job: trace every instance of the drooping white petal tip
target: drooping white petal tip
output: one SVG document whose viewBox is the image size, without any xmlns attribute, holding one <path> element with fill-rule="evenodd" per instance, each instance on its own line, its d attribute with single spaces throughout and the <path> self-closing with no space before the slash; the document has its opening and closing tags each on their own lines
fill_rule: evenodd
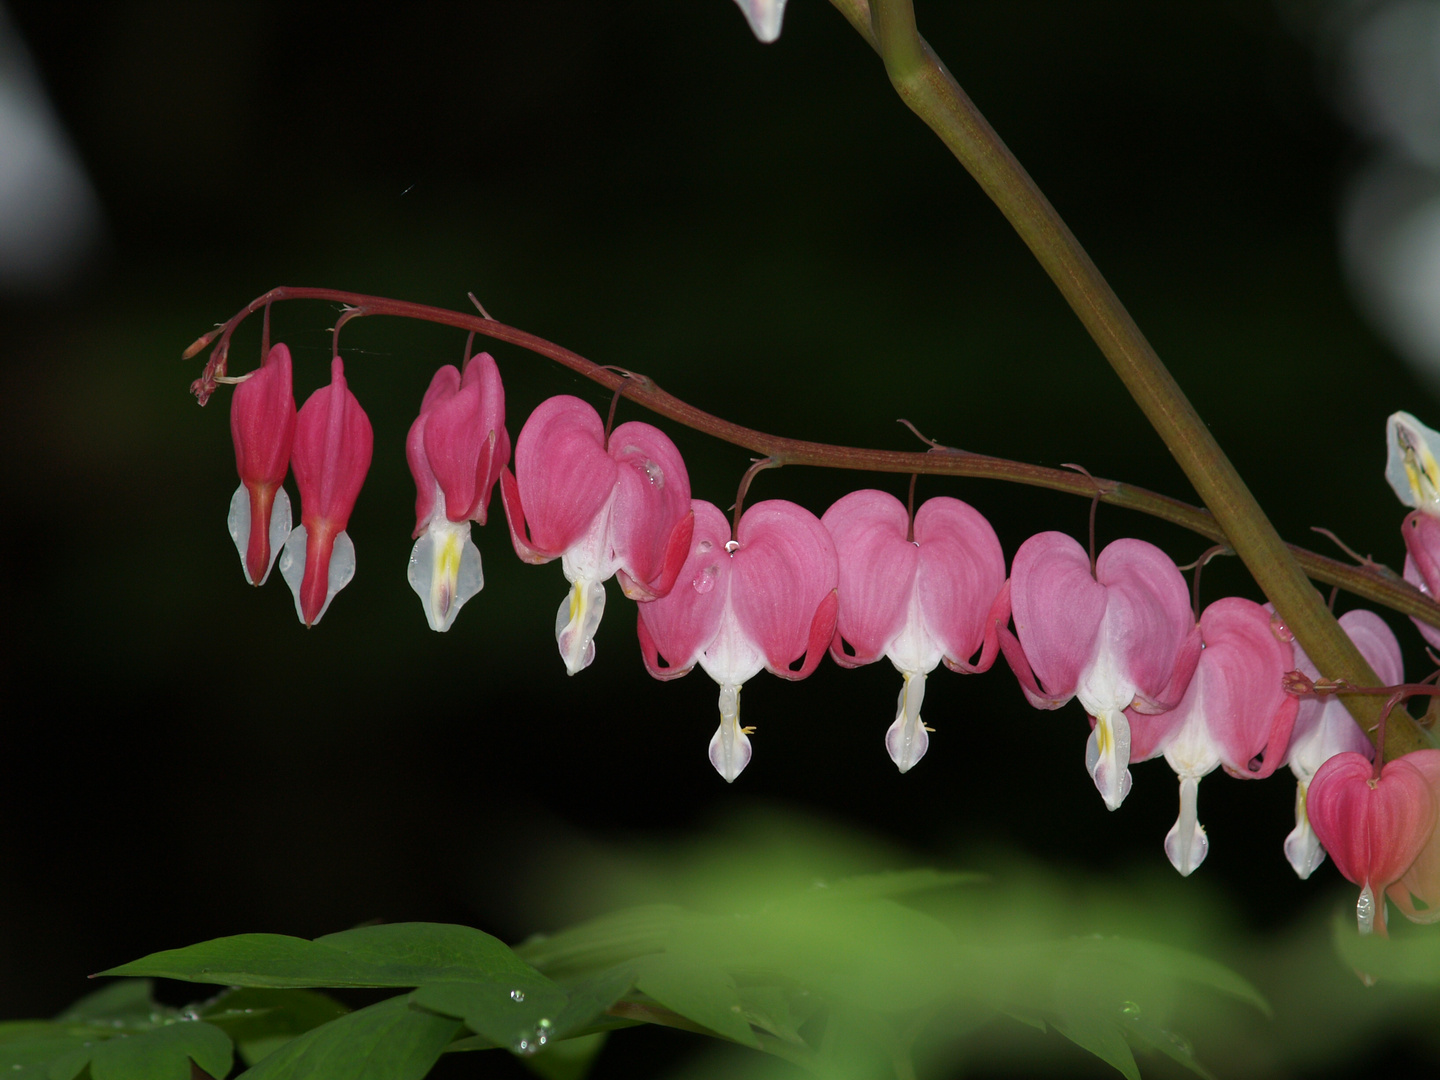
<svg viewBox="0 0 1440 1080">
<path fill-rule="evenodd" d="M 738 723 L 740 685 L 722 684 L 720 690 L 721 722 L 709 744 L 709 758 L 713 766 L 727 782 L 733 782 L 749 763 L 752 755 L 752 747 L 745 731 Z"/>
<path fill-rule="evenodd" d="M 1208 839 L 1204 829 L 1197 820 L 1197 801 L 1198 779 L 1192 776 L 1182 776 L 1180 783 L 1180 812 L 1176 822 L 1166 836 L 1164 846 L 1167 856 L 1177 871 L 1183 876 L 1189 876 L 1204 860 L 1208 852 Z"/>
<path fill-rule="evenodd" d="M 1128 721 L 1122 711 L 1104 712 L 1098 717 L 1087 742 L 1086 753 L 1086 766 L 1107 807 L 1112 811 L 1118 809 L 1129 792 L 1131 785 L 1131 778 L 1128 768 L 1130 749 L 1130 733 Z"/>
<path fill-rule="evenodd" d="M 763 43 L 773 43 L 780 35 L 786 0 L 736 0 L 737 5 L 741 10 L 757 39 Z"/>
<path fill-rule="evenodd" d="M 252 529 L 250 499 L 248 490 L 242 482 L 232 497 L 227 519 L 228 530 L 236 546 L 247 582 L 253 585 L 264 585 L 292 528 L 292 515 L 290 499 L 283 486 L 277 489 L 272 503 L 269 530 L 270 561 L 258 583 L 252 579 L 247 563 L 247 551 Z"/>
<path fill-rule="evenodd" d="M 604 583 L 577 577 L 569 594 L 557 610 L 556 627 L 557 644 L 568 674 L 572 676 L 590 665 L 595 655 L 594 636 L 603 617 L 606 599 Z"/>
<path fill-rule="evenodd" d="M 908 673 L 904 674 L 904 680 L 897 704 L 897 717 L 887 731 L 885 741 L 887 750 L 892 760 L 902 774 L 908 772 L 924 755 L 928 748 L 928 733 L 920 716 L 920 707 L 924 697 L 925 673 Z"/>
<path fill-rule="evenodd" d="M 1287 860 L 1301 880 L 1306 880 L 1324 860 L 1326 854 L 1309 823 L 1305 810 L 1306 784 L 1297 782 L 1296 811 L 1297 825 L 1286 838 L 1283 847 Z"/>
<path fill-rule="evenodd" d="M 470 522 L 453 523 L 443 518 L 430 524 L 412 548 L 407 575 L 412 588 L 420 598 L 431 630 L 443 632 L 451 628 L 461 606 L 480 591 L 484 585 L 480 554 L 470 537 Z"/>
<path fill-rule="evenodd" d="M 306 565 L 307 532 L 303 524 L 293 530 L 286 541 L 278 562 L 279 571 L 293 593 L 298 618 L 305 623 L 300 594 Z M 326 598 L 314 623 L 321 620 L 337 593 L 352 581 L 355 571 L 355 548 L 347 532 L 342 531 L 335 536 L 328 572 Z"/>
</svg>

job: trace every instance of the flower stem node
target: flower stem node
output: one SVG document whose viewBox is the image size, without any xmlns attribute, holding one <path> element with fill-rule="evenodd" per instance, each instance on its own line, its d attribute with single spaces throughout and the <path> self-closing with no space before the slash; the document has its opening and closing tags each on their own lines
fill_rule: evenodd
<svg viewBox="0 0 1440 1080">
<path fill-rule="evenodd" d="M 339 356 L 332 359 L 332 383 L 314 392 L 297 414 L 291 463 L 300 495 L 302 523 L 291 532 L 280 560 L 280 570 L 295 597 L 297 615 L 308 628 L 318 622 L 339 590 L 352 580 L 356 563 L 353 544 L 345 530 L 372 459 L 373 433 L 368 417 L 348 388 Z"/>
<path fill-rule="evenodd" d="M 297 412 L 293 397 L 291 356 L 286 345 L 276 344 L 264 359 L 261 367 L 237 384 L 232 398 L 230 420 L 240 484 L 232 498 L 228 515 L 228 530 L 236 545 L 247 581 L 256 586 L 264 583 L 291 529 L 291 504 L 282 484 L 289 469 Z"/>
</svg>

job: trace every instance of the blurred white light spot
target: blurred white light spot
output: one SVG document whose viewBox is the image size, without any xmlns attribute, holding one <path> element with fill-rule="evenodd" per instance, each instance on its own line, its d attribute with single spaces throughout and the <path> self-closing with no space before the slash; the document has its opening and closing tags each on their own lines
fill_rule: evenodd
<svg viewBox="0 0 1440 1080">
<path fill-rule="evenodd" d="M 1373 321 L 1406 360 L 1420 372 L 1432 388 L 1440 393 L 1440 176 L 1393 159 L 1383 159 L 1365 166 L 1350 190 L 1343 209 L 1342 240 L 1346 267 L 1354 288 Z"/>
<path fill-rule="evenodd" d="M 1440 4 L 1433 0 L 1401 0 L 1376 6 L 1354 29 L 1345 51 L 1350 106 L 1357 128 L 1433 168 L 1440 168 Z"/>
<path fill-rule="evenodd" d="M 97 198 L 45 95 L 31 63 L 5 10 L 0 6 L 0 290 L 15 293 L 45 292 L 63 285 L 79 270 L 99 237 L 101 217 Z"/>
</svg>

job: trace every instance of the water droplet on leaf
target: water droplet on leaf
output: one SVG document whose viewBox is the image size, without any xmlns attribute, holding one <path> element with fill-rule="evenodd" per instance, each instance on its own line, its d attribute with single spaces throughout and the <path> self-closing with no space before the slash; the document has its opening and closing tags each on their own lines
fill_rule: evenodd
<svg viewBox="0 0 1440 1080">
<path fill-rule="evenodd" d="M 510 990 L 510 999 L 518 1003 L 525 1001 L 525 994 L 523 990 L 517 989 Z"/>
</svg>

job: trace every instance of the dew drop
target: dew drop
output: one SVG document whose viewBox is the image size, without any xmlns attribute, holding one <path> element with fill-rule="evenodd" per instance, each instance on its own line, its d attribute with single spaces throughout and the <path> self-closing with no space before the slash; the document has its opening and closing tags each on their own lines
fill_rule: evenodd
<svg viewBox="0 0 1440 1080">
<path fill-rule="evenodd" d="M 1357 901 L 1356 910 L 1359 933 L 1368 934 L 1373 931 L 1376 914 L 1376 907 L 1374 895 L 1368 884 L 1362 890 Z"/>
<path fill-rule="evenodd" d="M 647 458 L 642 462 L 642 467 L 651 485 L 658 490 L 664 490 L 664 472 L 661 466 L 652 460 Z"/>
<path fill-rule="evenodd" d="M 525 994 L 523 990 L 517 989 L 512 989 L 509 995 L 512 1001 L 519 1003 L 525 1001 Z"/>
<path fill-rule="evenodd" d="M 737 540 L 731 540 L 726 542 L 724 546 L 727 552 L 733 554 L 740 546 Z"/>
<path fill-rule="evenodd" d="M 708 540 L 701 540 L 697 546 L 697 550 L 702 553 L 707 553 L 712 550 L 713 546 L 712 542 Z"/>
<path fill-rule="evenodd" d="M 701 573 L 692 580 L 691 584 L 696 592 L 703 595 L 712 590 L 714 586 L 715 577 L 718 572 L 718 566 L 712 565 L 702 569 Z"/>
<path fill-rule="evenodd" d="M 1273 634 L 1280 640 L 1286 642 L 1290 642 L 1294 640 L 1294 636 L 1292 632 L 1277 613 L 1271 615 L 1270 622 L 1270 626 Z"/>
<path fill-rule="evenodd" d="M 1138 1018 L 1141 1014 L 1141 1009 L 1135 1001 L 1126 1000 L 1123 1004 L 1121 1010 L 1122 1015 L 1128 1018 Z"/>
<path fill-rule="evenodd" d="M 513 1048 L 516 1053 L 526 1056 L 532 1055 L 539 1049 L 533 1046 L 529 1040 L 522 1038 L 515 1043 Z"/>
</svg>

